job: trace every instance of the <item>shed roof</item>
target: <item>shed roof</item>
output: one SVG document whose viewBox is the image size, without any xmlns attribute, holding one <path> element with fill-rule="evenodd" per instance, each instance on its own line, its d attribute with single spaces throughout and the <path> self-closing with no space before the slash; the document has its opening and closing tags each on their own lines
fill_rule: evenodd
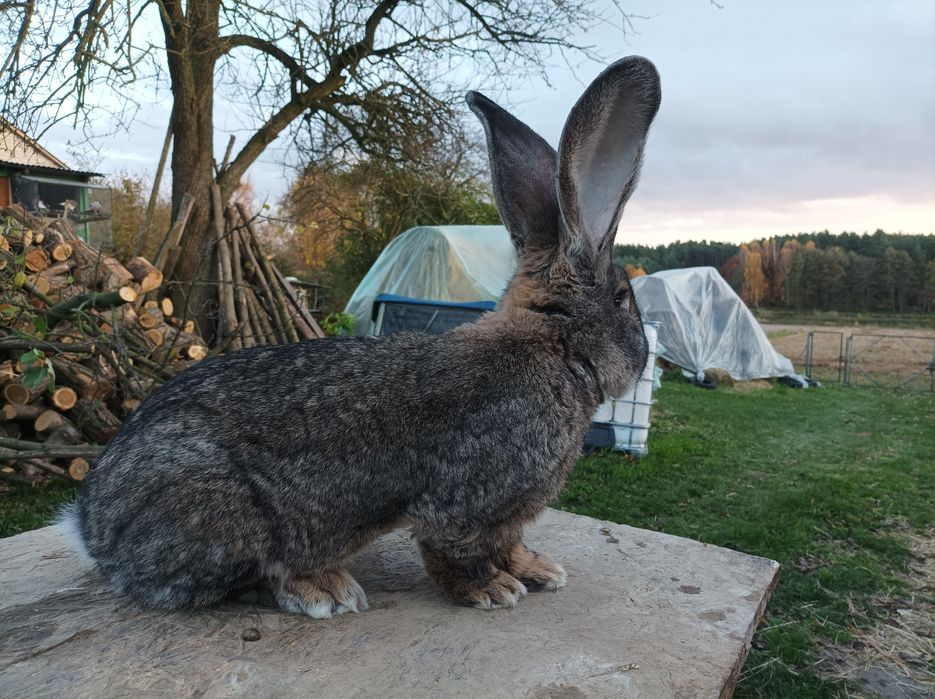
<svg viewBox="0 0 935 699">
<path fill-rule="evenodd" d="M 68 168 L 62 168 L 33 165 L 26 165 L 17 162 L 0 159 L 0 168 L 7 168 L 21 170 L 28 174 L 60 176 L 63 175 L 73 175 L 86 178 L 97 177 L 102 177 L 104 174 L 88 171 L 73 170 Z"/>
<path fill-rule="evenodd" d="M 0 167 L 19 169 L 24 169 L 37 174 L 70 174 L 85 177 L 101 176 L 99 173 L 70 169 L 66 163 L 46 149 L 20 129 L 8 121 L 0 118 Z"/>
</svg>

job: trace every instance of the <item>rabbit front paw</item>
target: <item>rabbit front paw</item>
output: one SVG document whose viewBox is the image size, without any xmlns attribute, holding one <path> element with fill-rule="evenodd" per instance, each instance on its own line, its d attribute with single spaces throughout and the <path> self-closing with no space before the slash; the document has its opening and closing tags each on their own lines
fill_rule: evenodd
<svg viewBox="0 0 935 699">
<path fill-rule="evenodd" d="M 357 613 L 369 608 L 364 590 L 344 568 L 337 569 L 311 572 L 296 576 L 286 581 L 276 593 L 276 601 L 283 610 L 295 613 L 306 614 L 316 619 L 324 619 L 349 612 Z"/>
<path fill-rule="evenodd" d="M 511 608 L 528 592 L 526 586 L 510 574 L 503 571 L 499 571 L 486 583 L 475 589 L 467 592 L 465 601 L 472 606 L 479 609 L 488 609 Z"/>
<path fill-rule="evenodd" d="M 520 543 L 515 545 L 498 565 L 507 570 L 518 579 L 531 591 L 555 591 L 567 585 L 567 575 L 563 567 L 543 555 L 529 549 L 524 544 Z"/>
</svg>

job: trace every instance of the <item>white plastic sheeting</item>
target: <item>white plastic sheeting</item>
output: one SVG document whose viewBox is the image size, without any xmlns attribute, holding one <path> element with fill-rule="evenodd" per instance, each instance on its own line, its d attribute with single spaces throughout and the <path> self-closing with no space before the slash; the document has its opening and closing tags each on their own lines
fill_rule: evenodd
<svg viewBox="0 0 935 699">
<path fill-rule="evenodd" d="M 499 300 L 515 267 L 515 251 L 504 226 L 425 226 L 410 229 L 396 237 L 379 256 L 350 299 L 345 310 L 356 317 L 355 335 L 366 335 L 370 330 L 374 298 L 382 293 L 392 294 L 425 300 L 467 302 Z"/>
<path fill-rule="evenodd" d="M 644 319 L 658 323 L 658 338 L 665 351 L 660 356 L 697 375 L 706 369 L 717 368 L 725 370 L 736 380 L 745 380 L 792 375 L 796 373 L 790 360 L 775 351 L 755 317 L 717 270 L 711 266 L 663 271 L 633 279 L 631 284 Z"/>
</svg>

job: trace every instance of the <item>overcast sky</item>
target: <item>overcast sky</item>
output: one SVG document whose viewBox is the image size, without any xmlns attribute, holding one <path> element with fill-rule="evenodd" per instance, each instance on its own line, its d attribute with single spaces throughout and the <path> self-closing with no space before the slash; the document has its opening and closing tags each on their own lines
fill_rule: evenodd
<svg viewBox="0 0 935 699">
<path fill-rule="evenodd" d="M 740 241 L 773 234 L 818 230 L 870 232 L 878 228 L 894 232 L 935 233 L 935 0 L 828 0 L 822 1 L 720 0 L 721 10 L 706 0 L 620 0 L 624 10 L 641 16 L 625 39 L 616 27 L 602 27 L 585 38 L 610 59 L 636 53 L 654 60 L 662 76 L 663 102 L 648 143 L 641 185 L 628 206 L 617 241 L 653 244 L 692 239 Z M 603 65 L 584 63 L 575 69 L 554 68 L 550 88 L 537 78 L 510 96 L 475 85 L 495 100 L 512 105 L 513 112 L 555 145 L 569 107 Z M 139 123 L 130 134 L 108 138 L 98 168 L 150 173 L 158 156 L 168 111 L 157 106 L 146 111 L 148 124 Z M 257 193 L 274 201 L 287 186 L 287 174 L 269 153 L 248 173 Z M 238 122 L 222 111 L 216 118 L 218 153 Z M 66 133 L 59 128 L 48 145 L 63 155 Z"/>
</svg>

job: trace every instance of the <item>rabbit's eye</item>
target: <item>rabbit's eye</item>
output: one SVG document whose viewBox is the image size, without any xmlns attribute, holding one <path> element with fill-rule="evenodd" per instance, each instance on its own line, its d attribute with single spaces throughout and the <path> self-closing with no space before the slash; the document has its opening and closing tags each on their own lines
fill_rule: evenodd
<svg viewBox="0 0 935 699">
<path fill-rule="evenodd" d="M 614 304 L 615 306 L 624 310 L 629 310 L 630 304 L 630 293 L 629 288 L 625 288 L 618 291 L 614 298 Z"/>
</svg>

